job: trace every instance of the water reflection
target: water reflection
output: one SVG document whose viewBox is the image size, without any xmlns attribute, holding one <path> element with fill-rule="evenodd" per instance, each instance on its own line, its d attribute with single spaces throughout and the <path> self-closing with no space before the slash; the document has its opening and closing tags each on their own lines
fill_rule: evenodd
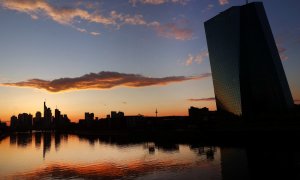
<svg viewBox="0 0 300 180">
<path fill-rule="evenodd" d="M 47 152 L 49 152 L 51 147 L 51 132 L 46 132 L 44 133 L 43 134 L 43 144 L 44 142 L 43 149 L 43 158 L 45 158 Z"/>
<path fill-rule="evenodd" d="M 72 178 L 79 179 L 95 179 L 99 178 L 110 179 L 120 178 L 129 179 L 229 179 L 300 179 L 300 149 L 296 147 L 263 146 L 227 147 L 205 146 L 199 143 L 177 144 L 173 142 L 153 141 L 145 142 L 136 139 L 132 141 L 125 138 L 118 139 L 114 137 L 81 136 L 44 132 L 35 132 L 33 133 L 22 133 L 12 134 L 7 138 L 2 140 L 0 146 L 0 177 L 6 179 L 45 179 L 49 178 L 64 179 Z"/>
<path fill-rule="evenodd" d="M 28 145 L 31 145 L 32 141 L 32 134 L 30 133 L 18 133 L 17 136 L 17 146 L 21 147 L 25 147 L 24 148 Z"/>
<path fill-rule="evenodd" d="M 209 160 L 214 160 L 214 156 L 217 150 L 216 147 L 212 146 L 200 146 L 196 144 L 191 144 L 193 145 L 190 145 L 191 150 L 192 149 L 196 152 L 201 156 L 207 156 L 205 157 Z"/>
<path fill-rule="evenodd" d="M 61 134 L 59 133 L 55 133 L 55 150 L 58 151 L 60 147 L 61 139 Z"/>
<path fill-rule="evenodd" d="M 39 149 L 41 145 L 41 137 L 42 133 L 40 132 L 35 132 L 35 147 Z"/>
<path fill-rule="evenodd" d="M 170 179 L 180 179 L 188 177 L 188 179 L 221 179 L 220 168 L 220 151 L 215 147 L 198 147 L 205 150 L 205 154 L 200 154 L 188 145 L 177 144 L 168 142 L 155 142 L 129 141 L 124 138 L 119 141 L 114 137 L 81 136 L 44 132 L 36 132 L 32 133 L 21 133 L 13 134 L 9 137 L 3 140 L 4 143 L 0 144 L 0 167 L 5 167 L 0 169 L 0 177 L 7 179 L 67 179 L 71 178 L 78 179 L 140 179 L 152 179 L 174 177 Z M 2 154 L 9 154 L 5 149 L 9 150 L 11 157 L 6 157 Z M 215 155 L 217 158 L 210 158 Z M 213 150 L 213 155 L 209 151 Z"/>
<path fill-rule="evenodd" d="M 10 137 L 10 145 L 15 145 L 17 142 L 17 135 L 15 134 L 11 134 Z"/>
<path fill-rule="evenodd" d="M 251 174 L 251 178 L 276 179 L 300 179 L 300 151 L 299 147 L 283 146 L 277 146 L 279 145 L 271 147 L 271 151 L 267 151 L 267 149 L 264 150 L 251 147 L 247 148 L 248 167 Z"/>
</svg>

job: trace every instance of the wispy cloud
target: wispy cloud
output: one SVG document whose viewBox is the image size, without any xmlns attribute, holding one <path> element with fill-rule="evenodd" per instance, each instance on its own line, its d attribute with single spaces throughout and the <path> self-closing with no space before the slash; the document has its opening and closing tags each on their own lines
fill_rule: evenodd
<svg viewBox="0 0 300 180">
<path fill-rule="evenodd" d="M 87 30 L 83 28 L 76 28 L 77 31 L 85 33 L 83 32 L 87 32 Z"/>
<path fill-rule="evenodd" d="M 120 23 L 119 25 L 129 24 L 130 25 L 147 25 L 150 23 L 148 23 L 144 20 L 143 15 L 139 14 L 137 14 L 132 16 L 127 14 L 128 15 L 120 13 L 119 13 L 115 11 L 111 11 L 110 14 L 111 18 L 115 20 L 115 21 L 119 21 Z"/>
<path fill-rule="evenodd" d="M 280 57 L 281 60 L 284 61 L 288 60 L 288 57 L 285 53 L 287 49 L 283 47 L 279 44 L 277 44 L 277 47 Z"/>
<path fill-rule="evenodd" d="M 222 5 L 224 5 L 229 4 L 229 0 L 219 0 L 219 4 Z"/>
<path fill-rule="evenodd" d="M 158 34 L 160 36 L 173 39 L 185 41 L 183 40 L 191 40 L 193 37 L 193 32 L 192 30 L 188 28 L 180 27 L 175 23 L 167 23 L 167 24 L 160 25 L 162 24 L 157 24 L 153 26 Z"/>
<path fill-rule="evenodd" d="M 103 72 L 86 74 L 82 76 L 73 78 L 65 78 L 55 79 L 51 81 L 47 80 L 37 79 L 30 79 L 30 80 L 13 83 L 4 83 L 0 84 L 2 86 L 30 87 L 40 89 L 44 89 L 51 92 L 57 92 L 74 90 L 93 89 L 106 89 L 123 86 L 128 87 L 143 87 L 157 85 L 166 85 L 171 83 L 180 82 L 191 80 L 197 80 L 212 76 L 208 73 L 207 73 L 196 76 L 172 76 L 159 78 L 147 77 L 142 75 L 136 74 L 129 74 L 116 72 L 112 72 L 102 71 Z"/>
<path fill-rule="evenodd" d="M 95 36 L 99 36 L 101 34 L 98 32 L 90 32 L 91 35 Z"/>
<path fill-rule="evenodd" d="M 211 10 L 214 6 L 213 4 L 208 4 L 201 12 L 203 13 Z"/>
<path fill-rule="evenodd" d="M 215 101 L 215 98 L 213 97 L 208 97 L 210 98 L 204 98 L 195 99 L 193 98 L 187 100 L 189 101 L 197 102 L 206 101 Z"/>
<path fill-rule="evenodd" d="M 288 60 L 288 57 L 285 53 L 286 49 L 282 47 L 278 47 L 279 54 L 282 61 L 284 61 Z"/>
<path fill-rule="evenodd" d="M 149 27 L 154 28 L 158 35 L 164 37 L 171 38 L 179 40 L 188 40 L 192 38 L 193 34 L 192 30 L 190 29 L 178 26 L 176 23 L 171 23 L 162 25 L 157 21 L 151 21 L 147 22 L 141 14 L 134 14 L 134 15 L 118 13 L 117 11 L 113 10 L 105 16 L 99 13 L 99 9 L 94 9 L 90 3 L 76 3 L 69 7 L 61 7 L 50 4 L 49 1 L 41 0 L 0 0 L 0 6 L 6 9 L 12 10 L 28 14 L 33 19 L 38 19 L 42 17 L 46 17 L 60 24 L 64 25 L 69 26 L 75 29 L 79 32 L 86 33 L 92 35 L 99 35 L 99 32 L 90 32 L 87 28 L 78 27 L 80 22 L 82 21 L 104 25 L 104 27 L 111 26 L 115 27 L 119 29 L 124 25 L 137 25 Z M 185 4 L 189 0 L 140 0 L 136 1 L 131 1 L 137 3 L 137 2 L 145 4 L 159 4 L 168 2 L 175 3 Z M 89 10 L 85 9 L 89 7 Z"/>
<path fill-rule="evenodd" d="M 279 55 L 280 55 L 280 59 L 283 61 L 284 61 L 288 60 L 288 56 L 286 55 L 286 51 L 287 49 L 283 47 L 284 42 L 283 38 L 277 37 L 276 36 L 275 40 Z"/>
<path fill-rule="evenodd" d="M 19 0 L 4 0 L 0 1 L 2 7 L 20 12 L 23 12 L 28 14 L 32 17 L 36 18 L 42 15 L 42 14 L 61 24 L 68 25 L 73 24 L 76 17 L 77 18 L 91 22 L 105 24 L 105 25 L 110 24 L 115 24 L 114 20 L 110 18 L 103 17 L 102 15 L 94 13 L 91 13 L 86 10 L 78 8 L 61 8 L 54 6 L 43 0 L 25 0 L 27 1 Z"/>
<path fill-rule="evenodd" d="M 194 56 L 191 54 L 189 54 L 187 58 L 185 60 L 185 65 L 188 66 L 193 64 L 194 63 L 201 64 L 208 56 L 209 55 L 207 50 L 203 50 L 205 51 L 202 51 L 196 55 Z"/>
<path fill-rule="evenodd" d="M 7 9 L 25 13 L 31 16 L 32 19 L 39 19 L 39 17 L 46 17 L 60 24 L 68 26 L 74 28 L 78 31 L 84 33 L 89 33 L 85 28 L 78 28 L 75 24 L 79 21 L 77 20 L 84 21 L 106 25 L 116 25 L 117 22 L 111 17 L 105 17 L 96 12 L 90 12 L 84 9 L 77 7 L 60 7 L 52 5 L 46 1 L 42 0 L 25 0 L 27 1 L 19 0 L 0 0 L 0 4 L 2 7 Z M 91 35 L 96 35 L 92 32 L 90 32 Z"/>
<path fill-rule="evenodd" d="M 135 6 L 139 3 L 144 4 L 156 5 L 159 5 L 167 3 L 174 3 L 178 4 L 185 5 L 187 4 L 189 0 L 129 0 L 129 3 L 133 5 L 131 6 Z"/>
</svg>

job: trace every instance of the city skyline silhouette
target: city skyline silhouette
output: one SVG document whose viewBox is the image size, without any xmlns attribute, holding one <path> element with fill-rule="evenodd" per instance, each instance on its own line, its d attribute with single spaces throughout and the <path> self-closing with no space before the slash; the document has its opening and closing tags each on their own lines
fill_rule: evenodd
<svg viewBox="0 0 300 180">
<path fill-rule="evenodd" d="M 36 110 L 41 111 L 40 102 L 46 98 L 48 104 L 52 107 L 58 105 L 71 120 L 81 119 L 86 111 L 93 112 L 103 118 L 113 110 L 121 110 L 131 115 L 142 114 L 146 116 L 154 116 L 157 107 L 161 116 L 187 116 L 189 106 L 207 107 L 211 110 L 216 110 L 214 89 L 210 69 L 209 57 L 203 23 L 223 11 L 233 6 L 240 6 L 246 4 L 243 0 L 204 1 L 198 2 L 182 0 L 178 1 L 163 1 L 159 3 L 140 1 L 123 1 L 119 3 L 106 1 L 100 4 L 95 1 L 74 4 L 65 2 L 56 3 L 45 1 L 38 2 L 29 0 L 25 3 L 4 0 L 0 2 L 2 26 L 1 32 L 3 39 L 0 45 L 1 56 L 0 77 L 0 99 L 4 100 L 0 105 L 0 120 L 8 122 L 12 114 L 23 112 L 34 114 Z M 298 2 L 284 2 L 277 0 L 275 1 L 262 1 L 265 5 L 266 11 L 292 94 L 295 103 L 299 103 L 300 95 L 300 85 L 298 79 L 299 53 L 298 38 L 299 34 L 297 30 L 299 24 L 295 19 L 297 12 Z"/>
<path fill-rule="evenodd" d="M 0 0 L 0 137 L 0 179 L 180 179 L 214 179 L 218 180 L 263 179 L 300 179 L 300 145 L 297 141 L 300 137 L 300 70 L 300 31 L 299 16 L 300 1 L 264 0 L 259 1 L 237 0 L 105 0 L 71 1 L 25 0 Z"/>
</svg>

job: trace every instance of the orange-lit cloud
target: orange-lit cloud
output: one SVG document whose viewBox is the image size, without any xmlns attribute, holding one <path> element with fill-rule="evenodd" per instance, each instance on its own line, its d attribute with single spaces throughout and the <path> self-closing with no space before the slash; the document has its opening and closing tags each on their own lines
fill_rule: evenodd
<svg viewBox="0 0 300 180">
<path fill-rule="evenodd" d="M 210 98 L 204 98 L 195 99 L 193 98 L 187 100 L 189 101 L 197 102 L 202 101 L 215 101 L 215 98 L 213 97 L 208 97 Z"/>
<path fill-rule="evenodd" d="M 27 81 L 18 82 L 14 83 L 4 83 L 0 84 L 0 85 L 5 86 L 28 87 L 40 89 L 44 89 L 50 92 L 57 92 L 73 90 L 94 89 L 107 89 L 115 87 L 123 86 L 128 87 L 143 87 L 157 85 L 166 85 L 171 83 L 187 81 L 188 80 L 197 80 L 205 78 L 212 75 L 209 73 L 202 74 L 198 76 L 172 76 L 160 78 L 146 77 L 141 75 L 135 74 L 127 74 L 123 73 L 102 71 L 103 72 L 86 74 L 82 76 L 73 78 L 64 78 L 56 79 L 51 81 L 39 79 L 31 79 Z"/>
<path fill-rule="evenodd" d="M 188 56 L 185 60 L 185 65 L 188 66 L 193 64 L 194 63 L 201 64 L 204 60 L 204 59 L 208 57 L 208 55 L 209 55 L 207 50 L 203 50 L 205 51 L 201 51 L 201 52 L 194 56 L 190 54 Z"/>
<path fill-rule="evenodd" d="M 134 6 L 135 6 L 139 3 L 144 4 L 156 5 L 160 5 L 166 3 L 175 3 L 183 5 L 186 5 L 189 0 L 129 0 L 129 3 L 133 5 Z"/>
<path fill-rule="evenodd" d="M 68 25 L 72 24 L 74 22 L 75 18 L 79 18 L 90 22 L 105 24 L 105 25 L 110 24 L 115 24 L 114 20 L 113 19 L 104 17 L 99 14 L 91 13 L 83 9 L 77 8 L 59 8 L 50 4 L 47 2 L 43 0 L 25 0 L 27 1 L 19 0 L 2 0 L 1 2 L 1 6 L 8 9 L 26 13 L 33 17 L 37 18 L 42 14 L 61 24 Z"/>
<path fill-rule="evenodd" d="M 169 23 L 161 25 L 162 24 L 157 23 L 153 25 L 153 26 L 157 32 L 159 36 L 160 36 L 173 39 L 180 40 L 191 40 L 193 37 L 193 32 L 191 29 L 187 28 L 178 27 L 175 23 Z"/>
<path fill-rule="evenodd" d="M 158 21 L 148 22 L 144 19 L 143 15 L 139 14 L 132 15 L 119 13 L 113 10 L 106 16 L 101 15 L 98 9 L 95 9 L 88 4 L 85 4 L 85 7 L 89 9 L 93 9 L 92 12 L 82 8 L 77 2 L 77 7 L 61 7 L 55 6 L 44 0 L 0 0 L 0 6 L 6 9 L 12 10 L 24 13 L 30 15 L 32 19 L 36 20 L 42 17 L 47 17 L 56 22 L 60 24 L 70 26 L 78 31 L 83 33 L 87 33 L 91 35 L 100 35 L 100 32 L 90 32 L 86 29 L 77 27 L 79 21 L 84 21 L 99 24 L 116 27 L 118 29 L 123 25 L 137 25 L 149 27 L 154 27 L 158 35 L 169 38 L 173 38 L 179 40 L 188 40 L 192 38 L 193 34 L 192 30 L 187 28 L 182 28 L 173 23 L 162 25 Z M 189 0 L 140 0 L 134 2 L 139 2 L 145 4 L 159 4 L 168 2 L 184 4 Z"/>
<path fill-rule="evenodd" d="M 120 13 L 119 13 L 115 11 L 111 11 L 110 14 L 111 18 L 115 20 L 115 21 L 119 21 L 120 23 L 119 25 L 127 24 L 132 25 L 148 25 L 148 23 L 146 22 L 141 14 L 137 14 L 133 16 L 127 14 L 127 15 Z"/>
<path fill-rule="evenodd" d="M 229 4 L 229 0 L 219 0 L 219 4 L 222 5 Z"/>
</svg>

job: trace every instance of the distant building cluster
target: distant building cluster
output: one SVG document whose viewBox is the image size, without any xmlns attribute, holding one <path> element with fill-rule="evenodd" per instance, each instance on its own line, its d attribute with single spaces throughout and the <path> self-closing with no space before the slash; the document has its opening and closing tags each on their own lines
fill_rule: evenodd
<svg viewBox="0 0 300 180">
<path fill-rule="evenodd" d="M 0 134 L 4 131 L 8 130 L 7 129 L 7 126 L 5 122 L 2 122 L 0 119 Z"/>
<path fill-rule="evenodd" d="M 44 101 L 44 114 L 43 118 L 41 112 L 37 111 L 35 116 L 34 118 L 32 114 L 22 113 L 17 116 L 15 116 L 15 115 L 11 117 L 10 126 L 12 130 L 44 130 L 61 129 L 69 126 L 70 122 L 70 121 L 66 114 L 62 115 L 59 109 L 55 109 L 55 115 L 53 116 L 50 108 L 46 106 L 46 104 Z"/>
</svg>

